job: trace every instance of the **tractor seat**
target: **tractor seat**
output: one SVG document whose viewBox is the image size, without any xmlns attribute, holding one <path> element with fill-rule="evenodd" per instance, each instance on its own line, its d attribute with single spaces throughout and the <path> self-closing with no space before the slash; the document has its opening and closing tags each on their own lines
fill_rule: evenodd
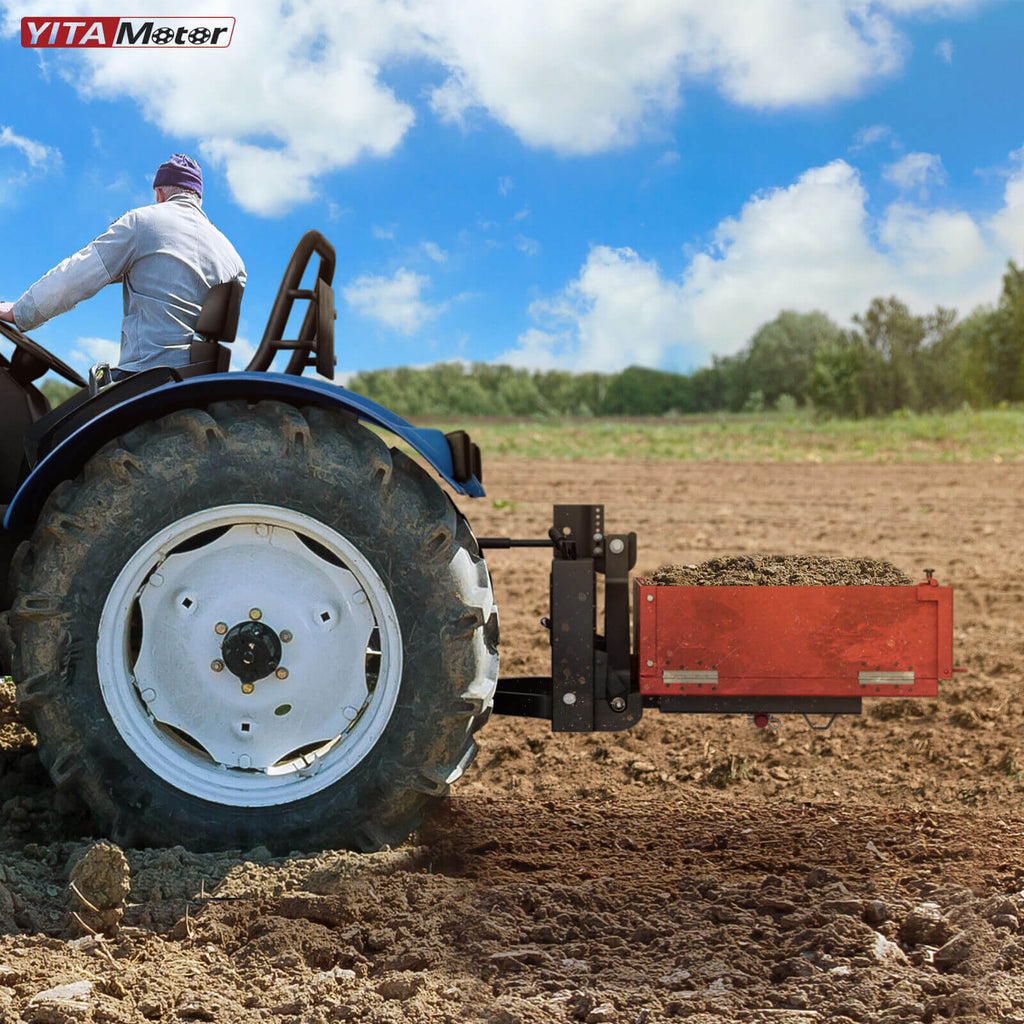
<svg viewBox="0 0 1024 1024">
<path fill-rule="evenodd" d="M 233 342 L 236 336 L 243 288 L 238 279 L 212 286 L 205 299 L 195 329 L 195 337 L 189 348 L 189 365 L 176 368 L 182 377 L 187 377 L 228 371 L 230 363 L 230 351 L 225 344 Z"/>
</svg>

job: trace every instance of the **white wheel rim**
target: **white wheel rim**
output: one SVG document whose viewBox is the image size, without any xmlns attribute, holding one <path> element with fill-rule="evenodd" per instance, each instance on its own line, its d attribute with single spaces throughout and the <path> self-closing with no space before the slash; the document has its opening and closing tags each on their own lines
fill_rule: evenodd
<svg viewBox="0 0 1024 1024">
<path fill-rule="evenodd" d="M 233 806 L 269 806 L 291 802 L 322 790 L 344 777 L 367 755 L 386 728 L 397 699 L 402 673 L 402 645 L 398 618 L 388 592 L 371 564 L 349 540 L 312 517 L 276 506 L 249 504 L 215 507 L 181 518 L 156 533 L 130 557 L 106 597 L 99 624 L 97 659 L 101 692 L 116 729 L 138 758 L 164 781 L 198 798 Z M 240 667 L 238 646 L 244 635 L 246 656 L 256 667 Z"/>
</svg>

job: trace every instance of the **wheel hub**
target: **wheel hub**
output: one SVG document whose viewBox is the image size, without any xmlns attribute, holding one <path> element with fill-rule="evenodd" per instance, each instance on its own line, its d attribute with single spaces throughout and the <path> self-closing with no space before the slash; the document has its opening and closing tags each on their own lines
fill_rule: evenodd
<svg viewBox="0 0 1024 1024">
<path fill-rule="evenodd" d="M 402 674 L 401 631 L 388 592 L 366 557 L 345 538 L 311 517 L 275 506 L 238 505 L 210 508 L 179 520 L 155 535 L 130 558 L 104 603 L 97 648 L 102 692 L 118 729 L 142 760 L 173 785 L 207 799 L 231 804 L 268 805 L 322 789 L 351 769 L 373 747 L 391 716 Z"/>
<path fill-rule="evenodd" d="M 260 621 L 246 621 L 238 624 L 227 632 L 221 648 L 225 667 L 244 683 L 252 683 L 267 676 L 279 667 L 282 650 L 281 639 L 273 629 Z"/>
</svg>

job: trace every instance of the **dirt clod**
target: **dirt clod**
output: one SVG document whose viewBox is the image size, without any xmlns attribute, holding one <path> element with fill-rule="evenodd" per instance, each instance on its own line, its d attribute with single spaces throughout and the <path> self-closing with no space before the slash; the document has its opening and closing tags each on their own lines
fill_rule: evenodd
<svg viewBox="0 0 1024 1024">
<path fill-rule="evenodd" d="M 71 929 L 74 934 L 97 934 L 114 935 L 124 914 L 125 902 L 130 891 L 130 872 L 128 862 L 122 850 L 113 844 L 105 841 L 96 843 L 87 848 L 71 868 L 69 884 L 71 911 Z"/>
</svg>

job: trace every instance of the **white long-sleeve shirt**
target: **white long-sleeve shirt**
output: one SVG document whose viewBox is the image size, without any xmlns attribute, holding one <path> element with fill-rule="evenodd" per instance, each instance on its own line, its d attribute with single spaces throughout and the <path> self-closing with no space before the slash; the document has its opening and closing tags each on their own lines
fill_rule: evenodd
<svg viewBox="0 0 1024 1024">
<path fill-rule="evenodd" d="M 189 363 L 188 349 L 205 295 L 214 285 L 237 278 L 244 287 L 246 274 L 242 260 L 226 237 L 211 223 L 197 201 L 191 196 L 180 192 L 164 202 L 128 211 L 95 240 L 56 266 L 28 289 L 14 305 L 15 324 L 22 330 L 29 331 L 93 295 L 108 284 L 122 281 L 124 306 L 119 367 L 134 372 L 156 366 L 179 366 Z"/>
</svg>

